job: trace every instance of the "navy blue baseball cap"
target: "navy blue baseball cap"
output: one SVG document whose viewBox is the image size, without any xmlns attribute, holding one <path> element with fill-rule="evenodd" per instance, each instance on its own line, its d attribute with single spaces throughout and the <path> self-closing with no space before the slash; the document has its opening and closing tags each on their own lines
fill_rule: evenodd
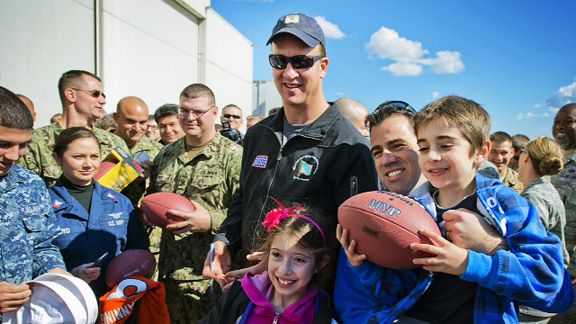
<svg viewBox="0 0 576 324">
<path fill-rule="evenodd" d="M 273 29 L 272 34 L 265 45 L 270 44 L 277 35 L 283 33 L 288 33 L 295 36 L 310 47 L 314 47 L 321 43 L 325 47 L 326 47 L 324 34 L 321 28 L 315 19 L 300 13 L 296 14 L 291 14 L 280 17 Z"/>
</svg>

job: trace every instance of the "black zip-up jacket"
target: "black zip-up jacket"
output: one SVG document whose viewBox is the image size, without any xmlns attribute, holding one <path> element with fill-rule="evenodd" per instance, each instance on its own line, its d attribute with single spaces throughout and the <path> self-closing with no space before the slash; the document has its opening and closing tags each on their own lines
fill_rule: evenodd
<svg viewBox="0 0 576 324">
<path fill-rule="evenodd" d="M 284 109 L 256 124 L 246 134 L 244 141 L 240 187 L 229 208 L 227 217 L 221 227 L 216 239 L 227 243 L 233 255 L 241 249 L 240 259 L 254 247 L 255 238 L 262 237 L 263 229 L 262 222 L 267 212 L 277 206 L 270 196 L 282 202 L 297 202 L 310 206 L 328 216 L 321 221 L 327 225 L 326 236 L 331 238 L 335 237 L 335 226 L 337 222 L 337 209 L 341 203 L 355 194 L 367 191 L 377 190 L 377 178 L 374 163 L 364 137 L 332 105 L 320 117 L 282 145 L 282 131 L 284 119 Z"/>
</svg>

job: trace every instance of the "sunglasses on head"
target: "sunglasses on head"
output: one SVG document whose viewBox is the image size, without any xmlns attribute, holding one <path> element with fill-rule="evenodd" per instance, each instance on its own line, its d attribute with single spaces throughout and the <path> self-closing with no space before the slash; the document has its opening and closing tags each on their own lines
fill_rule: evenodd
<svg viewBox="0 0 576 324">
<path fill-rule="evenodd" d="M 386 109 L 390 109 L 398 111 L 403 111 L 405 110 L 410 112 L 416 114 L 416 110 L 410 105 L 407 103 L 403 101 L 398 100 L 394 100 L 392 101 L 388 101 L 381 104 L 375 109 L 374 113 L 378 112 L 379 110 Z"/>
<path fill-rule="evenodd" d="M 231 118 L 236 119 L 241 119 L 242 117 L 238 115 L 230 114 L 223 114 L 223 117 L 229 119 Z"/>
<path fill-rule="evenodd" d="M 292 68 L 297 69 L 307 69 L 313 66 L 315 63 L 323 58 L 323 56 L 313 56 L 299 55 L 288 57 L 283 55 L 275 54 L 271 54 L 269 57 L 269 61 L 271 66 L 276 69 L 285 69 L 290 62 Z"/>
<path fill-rule="evenodd" d="M 99 98 L 102 95 L 103 98 L 106 98 L 106 96 L 103 91 L 97 90 L 88 90 L 76 88 L 72 88 L 73 90 L 85 92 L 89 94 L 91 96 L 95 98 Z"/>
</svg>

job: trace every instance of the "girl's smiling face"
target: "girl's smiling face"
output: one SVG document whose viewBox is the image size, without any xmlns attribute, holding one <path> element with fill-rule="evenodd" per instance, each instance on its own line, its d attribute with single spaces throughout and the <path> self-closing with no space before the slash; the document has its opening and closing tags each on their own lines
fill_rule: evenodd
<svg viewBox="0 0 576 324">
<path fill-rule="evenodd" d="M 268 260 L 268 275 L 274 287 L 274 295 L 272 301 L 274 305 L 282 309 L 296 302 L 306 294 L 309 284 L 312 279 L 315 272 L 319 271 L 316 266 L 316 258 L 312 250 L 302 248 L 297 245 L 297 238 L 288 235 L 284 233 L 277 233 L 273 239 Z"/>
</svg>

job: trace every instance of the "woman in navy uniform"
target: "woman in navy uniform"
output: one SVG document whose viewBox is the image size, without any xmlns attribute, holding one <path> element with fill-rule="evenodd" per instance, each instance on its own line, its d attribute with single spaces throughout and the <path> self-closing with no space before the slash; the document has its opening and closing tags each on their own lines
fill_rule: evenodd
<svg viewBox="0 0 576 324">
<path fill-rule="evenodd" d="M 147 237 L 142 224 L 131 203 L 124 195 L 100 185 L 93 179 L 100 165 L 100 150 L 98 140 L 90 130 L 80 127 L 74 127 L 62 131 L 56 140 L 54 151 L 55 158 L 62 168 L 63 173 L 54 186 L 49 189 L 53 208 L 60 228 L 60 235 L 53 241 L 61 250 L 67 269 L 74 275 L 88 282 L 98 297 L 106 293 L 105 276 L 106 267 L 113 257 L 128 249 L 148 249 Z M 102 260 L 98 260 L 102 255 L 106 255 Z"/>
</svg>

